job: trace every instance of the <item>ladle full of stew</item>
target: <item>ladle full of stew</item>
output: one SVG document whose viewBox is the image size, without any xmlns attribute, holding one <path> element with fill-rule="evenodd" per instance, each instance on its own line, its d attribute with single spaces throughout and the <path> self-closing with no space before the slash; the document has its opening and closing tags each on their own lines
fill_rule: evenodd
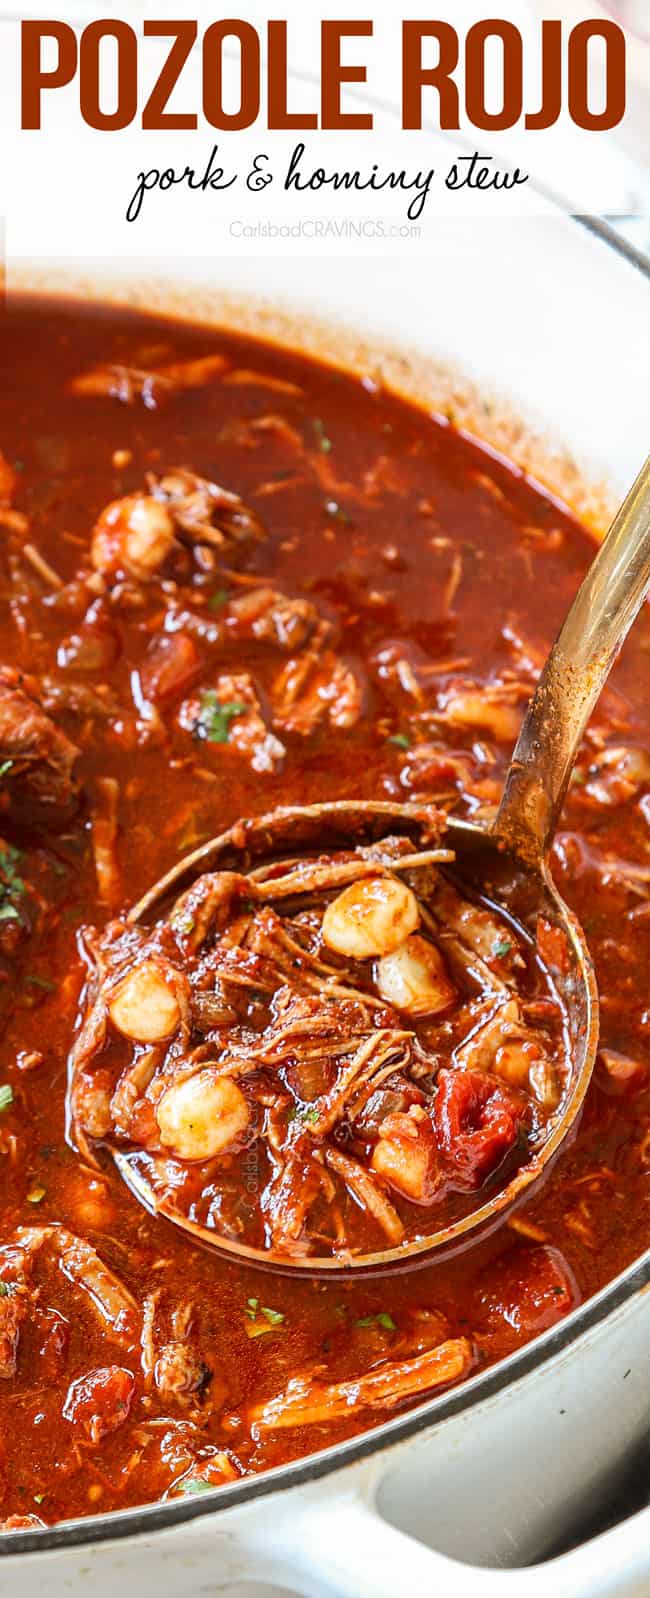
<svg viewBox="0 0 650 1598">
<path fill-rule="evenodd" d="M 547 859 L 581 736 L 650 584 L 650 460 L 619 511 L 554 644 L 528 708 L 492 828 L 456 819 L 443 806 L 355 801 L 285 808 L 237 824 L 179 861 L 134 907 L 125 923 L 111 925 L 87 946 L 91 970 L 71 1066 L 71 1118 L 85 1075 L 99 1051 L 117 1084 L 111 1100 L 112 1126 L 100 1136 L 127 1184 L 146 1206 L 222 1252 L 285 1270 L 377 1269 L 461 1244 L 469 1234 L 493 1224 L 539 1180 L 576 1124 L 595 1061 L 599 1002 L 584 932 L 553 884 Z M 93 1140 L 79 1122 L 73 1132 L 81 1148 Z"/>
</svg>

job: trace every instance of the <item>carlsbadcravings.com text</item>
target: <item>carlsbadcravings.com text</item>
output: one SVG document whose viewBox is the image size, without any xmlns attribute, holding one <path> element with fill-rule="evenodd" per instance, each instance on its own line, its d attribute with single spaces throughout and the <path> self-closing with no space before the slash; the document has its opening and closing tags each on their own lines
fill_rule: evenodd
<svg viewBox="0 0 650 1598">
<path fill-rule="evenodd" d="M 382 171 L 377 162 L 364 171 L 358 168 L 328 171 L 322 164 L 311 165 L 303 142 L 294 148 L 287 168 L 280 180 L 284 192 L 312 196 L 320 191 L 363 193 L 380 193 L 386 190 L 409 196 L 405 214 L 414 223 L 421 217 L 436 177 L 435 167 L 409 172 L 405 169 Z M 191 191 L 226 191 L 242 181 L 249 192 L 263 194 L 275 180 L 266 153 L 258 153 L 246 174 L 229 173 L 219 159 L 219 147 L 214 145 L 204 171 L 186 166 L 181 170 L 154 167 L 140 172 L 126 211 L 127 222 L 135 222 L 141 213 L 146 194 L 156 191 L 164 193 L 181 186 Z M 528 181 L 528 175 L 518 169 L 504 170 L 496 168 L 491 157 L 477 151 L 469 155 L 459 155 L 441 179 L 448 190 L 512 190 Z"/>
<path fill-rule="evenodd" d="M 422 228 L 416 223 L 393 223 L 388 219 L 369 217 L 350 219 L 330 217 L 321 219 L 311 217 L 295 222 L 282 223 L 270 220 L 251 222 L 234 218 L 228 225 L 228 233 L 232 239 L 250 239 L 277 240 L 302 239 L 314 240 L 369 239 L 379 240 L 400 238 L 419 239 L 422 235 Z"/>
</svg>

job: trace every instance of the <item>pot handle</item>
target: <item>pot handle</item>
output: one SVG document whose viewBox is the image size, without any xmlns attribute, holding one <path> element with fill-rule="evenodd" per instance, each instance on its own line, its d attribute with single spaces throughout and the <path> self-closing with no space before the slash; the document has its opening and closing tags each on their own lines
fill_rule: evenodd
<svg viewBox="0 0 650 1598">
<path fill-rule="evenodd" d="M 265 1522 L 259 1522 L 259 1507 L 244 1539 L 246 1574 L 265 1581 L 279 1582 L 305 1598 L 393 1598 L 406 1591 L 410 1598 L 547 1598 L 550 1591 L 568 1598 L 638 1598 L 650 1573 L 650 1508 L 567 1554 L 529 1568 L 508 1569 L 471 1566 L 435 1551 L 389 1523 L 376 1507 L 376 1484 L 360 1481 L 334 1493 L 323 1483 L 286 1499 L 286 1510 L 277 1499 L 268 1504 Z"/>
<path fill-rule="evenodd" d="M 471 1570 L 424 1546 L 386 1521 L 377 1509 L 372 1497 L 350 1489 L 334 1494 L 324 1485 L 299 1497 L 289 1494 L 286 1513 L 269 1504 L 265 1523 L 257 1521 L 245 1537 L 247 1575 L 281 1584 L 305 1598 L 395 1598 L 400 1592 L 408 1592 L 411 1598 L 498 1598 L 503 1598 L 501 1588 L 482 1578 L 493 1573 Z"/>
</svg>

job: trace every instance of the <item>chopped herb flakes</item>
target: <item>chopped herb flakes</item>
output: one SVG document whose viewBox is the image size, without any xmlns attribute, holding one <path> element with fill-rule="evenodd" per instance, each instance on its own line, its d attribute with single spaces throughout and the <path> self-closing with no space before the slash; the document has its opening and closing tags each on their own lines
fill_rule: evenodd
<svg viewBox="0 0 650 1598">
<path fill-rule="evenodd" d="M 212 611 L 218 610 L 228 601 L 230 596 L 228 590 L 223 588 L 216 591 L 208 600 L 208 609 Z"/>
<path fill-rule="evenodd" d="M 10 1084 L 0 1084 L 0 1111 L 4 1111 L 10 1107 L 14 1101 L 14 1096 L 13 1089 Z"/>
<path fill-rule="evenodd" d="M 185 1481 L 181 1481 L 177 1485 L 178 1492 L 185 1496 L 194 1496 L 213 1489 L 215 1484 L 201 1477 L 194 1477 Z"/>
<path fill-rule="evenodd" d="M 411 745 L 408 735 L 404 733 L 397 733 L 390 736 L 387 741 L 391 744 L 403 749 L 409 749 Z"/>
<path fill-rule="evenodd" d="M 0 765 L 0 778 L 6 776 L 12 768 L 14 763 L 12 759 L 5 759 Z"/>
<path fill-rule="evenodd" d="M 227 742 L 229 737 L 230 722 L 238 716 L 246 713 L 247 705 L 233 701 L 223 703 L 219 701 L 216 691 L 212 689 L 202 690 L 200 697 L 200 712 L 194 727 L 194 736 L 213 743 L 222 744 Z"/>
<path fill-rule="evenodd" d="M 0 1298 L 8 1296 L 9 1292 L 8 1285 L 4 1282 L 0 1280 Z"/>
<path fill-rule="evenodd" d="M 24 881 L 16 869 L 23 857 L 22 851 L 9 844 L 5 844 L 0 850 L 0 921 L 21 920 L 21 902 L 26 890 Z"/>
<path fill-rule="evenodd" d="M 393 1331 L 397 1330 L 396 1324 L 391 1316 L 388 1312 L 380 1311 L 373 1315 L 369 1315 L 356 1320 L 355 1325 L 361 1328 L 365 1328 L 377 1325 L 388 1331 Z"/>
<path fill-rule="evenodd" d="M 313 1123 L 317 1122 L 320 1113 L 316 1106 L 303 1106 L 301 1107 L 293 1107 L 289 1110 L 288 1117 L 289 1123 L 298 1120 L 309 1123 Z"/>
<path fill-rule="evenodd" d="M 25 979 L 29 983 L 46 991 L 56 991 L 56 984 L 48 979 L 41 976 L 35 973 L 28 973 Z"/>
<path fill-rule="evenodd" d="M 313 428 L 317 438 L 319 450 L 323 453 L 328 453 L 332 450 L 332 445 L 331 441 L 325 432 L 323 421 L 320 417 L 315 417 L 312 422 Z"/>
<path fill-rule="evenodd" d="M 267 1306 L 260 1305 L 258 1298 L 248 1298 L 245 1313 L 246 1318 L 245 1329 L 251 1339 L 269 1332 L 282 1325 L 285 1319 L 285 1314 Z"/>
<path fill-rule="evenodd" d="M 498 941 L 493 945 L 492 952 L 495 957 L 500 958 L 507 956 L 513 950 L 513 945 L 511 941 L 506 939 L 503 939 Z"/>
<path fill-rule="evenodd" d="M 284 1313 L 280 1312 L 268 1307 L 262 1306 L 261 1309 L 261 1313 L 271 1325 L 278 1325 L 283 1323 L 285 1318 Z"/>
</svg>

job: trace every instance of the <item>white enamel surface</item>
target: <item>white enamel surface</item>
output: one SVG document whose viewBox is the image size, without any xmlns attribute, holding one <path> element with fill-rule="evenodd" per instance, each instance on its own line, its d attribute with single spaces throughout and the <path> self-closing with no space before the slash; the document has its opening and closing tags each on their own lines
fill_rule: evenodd
<svg viewBox="0 0 650 1598">
<path fill-rule="evenodd" d="M 313 261 L 306 272 L 304 263 L 271 262 L 240 261 L 231 279 L 239 292 L 258 291 L 261 278 L 268 298 L 319 309 L 321 315 L 340 316 L 367 332 L 460 366 L 466 375 L 509 399 L 528 422 L 546 428 L 552 437 L 563 442 L 589 475 L 598 477 L 604 468 L 617 489 L 623 490 L 637 473 L 648 449 L 647 377 L 650 366 L 650 325 L 647 284 L 633 267 L 614 259 L 601 243 L 560 215 L 553 218 L 478 223 L 460 220 L 444 226 L 435 256 L 420 263 L 386 259 L 370 264 L 362 261 Z M 222 263 L 217 282 L 230 263 Z"/>
<path fill-rule="evenodd" d="M 144 1598 L 204 1592 L 261 1598 L 270 1588 L 325 1598 L 390 1598 L 400 1593 L 445 1598 L 548 1598 L 645 1598 L 650 1588 L 650 1511 L 549 1566 L 524 1570 L 604 1500 L 622 1464 L 649 1433 L 650 1294 L 639 1294 L 573 1345 L 510 1388 L 411 1439 L 324 1479 L 145 1538 L 7 1558 L 0 1563 L 0 1593 L 39 1598 L 44 1585 L 53 1598 L 112 1598 L 120 1584 Z M 182 263 L 182 277 L 197 287 L 253 295 L 355 327 L 360 333 L 454 362 L 471 378 L 504 395 L 523 416 L 566 447 L 586 472 L 622 491 L 636 473 L 648 449 L 649 287 L 640 272 L 560 215 L 542 222 L 444 225 L 435 258 L 410 261 L 262 261 Z"/>
<path fill-rule="evenodd" d="M 135 279 L 188 284 L 202 294 L 260 298 L 296 316 L 303 312 L 358 334 L 456 367 L 490 396 L 506 401 L 529 427 L 538 428 L 575 460 L 589 480 L 605 478 L 621 496 L 637 473 L 648 451 L 648 373 L 650 369 L 649 287 L 643 273 L 559 211 L 548 217 L 477 221 L 462 218 L 442 223 L 434 255 L 414 255 L 408 263 L 388 256 L 375 260 L 249 258 L 153 262 L 96 262 L 90 271 L 118 286 Z M 8 263 L 8 291 L 20 282 L 20 263 Z"/>
</svg>

